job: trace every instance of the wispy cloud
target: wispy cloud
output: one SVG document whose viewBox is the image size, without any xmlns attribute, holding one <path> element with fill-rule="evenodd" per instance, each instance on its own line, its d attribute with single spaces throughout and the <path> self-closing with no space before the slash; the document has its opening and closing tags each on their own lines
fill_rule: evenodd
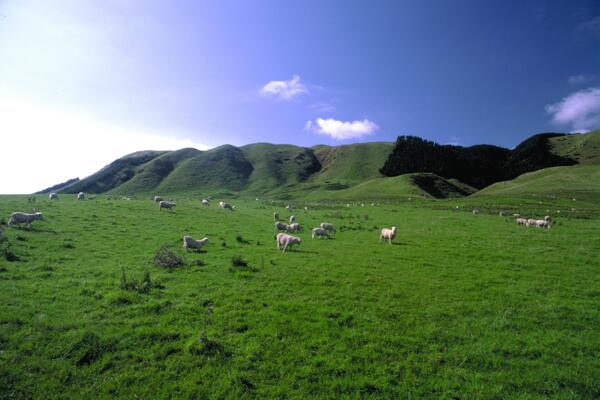
<svg viewBox="0 0 600 400">
<path fill-rule="evenodd" d="M 577 31 L 585 33 L 589 33 L 593 35 L 600 35 L 600 16 L 597 16 L 589 20 L 583 22 L 578 25 L 577 30 Z"/>
<path fill-rule="evenodd" d="M 318 114 L 329 113 L 334 112 L 336 109 L 335 105 L 329 102 L 318 102 L 310 105 L 310 109 L 314 112 Z"/>
<path fill-rule="evenodd" d="M 317 118 L 314 122 L 309 120 L 305 125 L 305 130 L 312 131 L 321 134 L 328 135 L 334 139 L 339 140 L 358 138 L 369 135 L 375 132 L 379 128 L 376 124 L 368 119 L 352 121 L 341 121 L 330 118 L 326 119 L 321 118 Z"/>
<path fill-rule="evenodd" d="M 555 124 L 562 125 L 569 125 L 572 132 L 585 132 L 600 127 L 600 87 L 593 87 L 575 92 L 564 98 L 559 102 L 552 104 L 546 106 L 546 111 L 552 115 L 552 120 Z"/>
<path fill-rule="evenodd" d="M 280 100 L 289 100 L 301 94 L 309 93 L 307 87 L 301 83 L 301 79 L 299 75 L 293 75 L 292 80 L 274 81 L 270 81 L 260 90 L 260 94 L 264 96 L 274 98 Z"/>
<path fill-rule="evenodd" d="M 582 85 L 588 83 L 594 79 L 594 75 L 590 74 L 576 74 L 578 75 L 573 75 L 568 78 L 568 83 L 573 86 Z"/>
</svg>

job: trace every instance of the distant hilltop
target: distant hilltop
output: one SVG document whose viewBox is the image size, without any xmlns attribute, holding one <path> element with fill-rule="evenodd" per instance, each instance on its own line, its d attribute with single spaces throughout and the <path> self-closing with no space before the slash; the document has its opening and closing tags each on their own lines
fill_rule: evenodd
<svg viewBox="0 0 600 400">
<path fill-rule="evenodd" d="M 66 193 L 80 192 L 120 194 L 124 195 L 177 193 L 196 194 L 214 193 L 223 196 L 261 196 L 286 199 L 297 197 L 322 198 L 339 198 L 345 194 L 360 192 L 363 196 L 376 198 L 378 188 L 385 191 L 379 195 L 393 197 L 396 186 L 398 195 L 414 194 L 435 197 L 464 196 L 497 182 L 513 179 L 522 174 L 549 167 L 600 163 L 600 130 L 583 134 L 544 133 L 530 137 L 511 150 L 497 146 L 481 145 L 466 147 L 439 144 L 412 136 L 400 136 L 396 142 L 376 142 L 334 146 L 319 145 L 312 147 L 258 143 L 238 147 L 226 145 L 205 151 L 189 148 L 172 151 L 141 151 L 119 158 L 92 175 L 83 179 L 76 178 L 44 190 L 39 193 L 54 191 Z M 401 181 L 416 187 L 413 193 Z M 411 175 L 406 179 L 395 179 L 404 175 Z"/>
</svg>

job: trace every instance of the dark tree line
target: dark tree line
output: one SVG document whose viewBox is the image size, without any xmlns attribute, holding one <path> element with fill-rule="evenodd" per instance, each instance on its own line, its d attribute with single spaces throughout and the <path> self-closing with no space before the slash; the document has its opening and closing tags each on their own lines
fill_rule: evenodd
<svg viewBox="0 0 600 400">
<path fill-rule="evenodd" d="M 572 165 L 577 163 L 572 159 L 555 155 L 550 150 L 549 138 L 564 134 L 546 133 L 533 136 L 523 142 L 512 150 L 490 145 L 480 145 L 468 147 L 449 145 L 442 145 L 414 136 L 398 136 L 394 149 L 380 170 L 383 175 L 390 176 L 395 176 L 407 173 L 422 172 L 434 173 L 445 178 L 455 178 L 476 188 L 480 189 L 498 181 L 513 179 L 524 173 L 547 167 L 565 165 Z"/>
</svg>

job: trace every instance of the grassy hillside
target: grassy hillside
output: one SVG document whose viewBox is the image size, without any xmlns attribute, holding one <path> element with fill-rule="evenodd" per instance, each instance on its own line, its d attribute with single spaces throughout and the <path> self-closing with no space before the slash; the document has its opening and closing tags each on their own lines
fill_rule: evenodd
<svg viewBox="0 0 600 400">
<path fill-rule="evenodd" d="M 77 193 L 81 191 L 85 192 L 98 193 L 106 192 L 126 182 L 135 176 L 137 167 L 150 161 L 167 152 L 161 151 L 139 151 L 125 156 L 114 161 L 97 172 L 66 187 L 60 192 L 69 193 Z"/>
<path fill-rule="evenodd" d="M 551 149 L 553 153 L 563 157 L 567 157 L 573 159 L 582 164 L 600 164 L 600 130 L 593 131 L 583 134 L 575 134 L 557 137 L 550 139 Z"/>
<path fill-rule="evenodd" d="M 199 150 L 191 148 L 185 148 L 180 150 L 168 152 L 157 157 L 139 167 L 135 171 L 135 175 L 129 180 L 109 192 L 113 193 L 123 194 L 140 193 L 149 193 L 154 192 L 161 183 L 180 163 L 201 153 Z"/>
<path fill-rule="evenodd" d="M 341 208 L 312 205 L 308 213 L 294 211 L 306 229 L 326 220 L 339 227 L 335 239 L 311 240 L 308 229 L 299 235 L 304 241 L 290 253 L 280 253 L 274 245 L 272 213 L 289 214 L 269 202 L 237 201 L 234 213 L 180 198 L 174 212 L 159 211 L 151 200 L 113 201 L 99 195 L 95 200 L 78 201 L 66 195 L 54 203 L 39 195 L 37 202 L 47 221 L 34 223 L 33 230 L 10 228 L 5 231 L 0 258 L 0 398 L 116 398 L 204 398 L 213 399 L 330 398 L 393 399 L 397 398 L 526 399 L 596 399 L 600 397 L 600 307 L 598 263 L 599 220 L 557 218 L 551 230 L 518 227 L 511 218 L 420 208 L 410 204 Z M 184 265 L 170 269 L 154 265 L 155 252 L 164 245 L 184 259 Z M 5 219 L 12 211 L 29 209 L 26 197 L 0 196 L 0 217 Z M 181 235 L 208 236 L 210 241 L 203 253 L 182 252 Z M 394 245 L 378 243 L 379 228 L 394 225 L 399 228 Z M 6 249 L 21 259 L 10 262 L 5 259 Z M 237 256 L 249 264 L 231 262 Z M 545 204 L 537 212 L 543 216 Z"/>
<path fill-rule="evenodd" d="M 576 165 L 578 166 L 548 168 L 530 173 L 524 174 L 513 180 L 504 182 L 499 182 L 484 189 L 473 195 L 476 196 L 518 196 L 531 194 L 546 195 L 552 195 L 562 197 L 572 198 L 572 197 L 591 200 L 596 199 L 600 200 L 600 166 L 594 165 Z"/>
<path fill-rule="evenodd" d="M 252 172 L 253 167 L 240 149 L 229 145 L 225 145 L 206 151 L 184 161 L 164 179 L 156 189 L 156 193 L 181 193 L 202 192 L 220 190 L 240 191 L 244 188 Z"/>
<path fill-rule="evenodd" d="M 240 147 L 240 149 L 254 168 L 248 180 L 248 184 L 244 191 L 251 193 L 265 193 L 284 185 L 295 184 L 306 180 L 310 175 L 319 171 L 321 167 L 318 160 L 310 149 L 300 147 L 291 145 L 277 145 L 265 143 L 258 143 Z"/>
<path fill-rule="evenodd" d="M 315 146 L 314 152 L 322 167 L 320 171 L 311 178 L 311 181 L 320 182 L 339 182 L 354 183 L 380 177 L 379 169 L 394 147 L 394 143 L 390 142 L 374 142 L 370 143 L 360 143 L 335 147 L 327 146 Z"/>
</svg>

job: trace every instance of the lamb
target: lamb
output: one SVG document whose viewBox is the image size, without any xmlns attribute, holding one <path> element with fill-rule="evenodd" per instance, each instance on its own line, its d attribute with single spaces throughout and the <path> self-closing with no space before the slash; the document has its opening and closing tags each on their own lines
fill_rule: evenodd
<svg viewBox="0 0 600 400">
<path fill-rule="evenodd" d="M 522 225 L 526 226 L 527 224 L 527 220 L 524 218 L 517 218 L 516 221 L 518 225 Z"/>
<path fill-rule="evenodd" d="M 292 245 L 301 243 L 301 238 L 286 234 L 287 233 L 279 233 L 276 238 L 277 242 L 277 248 L 285 252 L 285 250 L 289 247 L 291 248 Z"/>
<path fill-rule="evenodd" d="M 276 222 L 275 225 L 275 230 L 279 232 L 280 231 L 288 231 L 290 227 L 289 226 L 289 225 L 284 223 L 278 222 Z"/>
<path fill-rule="evenodd" d="M 312 239 L 316 238 L 314 237 L 316 236 L 321 237 L 325 237 L 329 238 L 329 235 L 327 231 L 319 227 L 317 228 L 312 229 Z"/>
<path fill-rule="evenodd" d="M 189 248 L 196 249 L 200 249 L 205 245 L 208 243 L 209 239 L 206 237 L 200 240 L 196 240 L 189 236 L 183 236 L 183 247 L 187 250 L 191 249 Z"/>
<path fill-rule="evenodd" d="M 276 212 L 274 212 L 273 215 L 275 221 L 279 221 L 279 214 Z"/>
<path fill-rule="evenodd" d="M 302 230 L 302 226 L 298 223 L 293 223 L 289 225 L 289 229 L 288 230 L 292 232 L 301 232 Z"/>
<path fill-rule="evenodd" d="M 77 200 L 83 200 L 85 199 L 85 195 L 84 192 L 79 192 L 77 195 Z"/>
<path fill-rule="evenodd" d="M 329 223 L 324 222 L 320 224 L 320 228 L 326 230 L 326 231 L 336 233 L 336 229 L 333 225 Z"/>
<path fill-rule="evenodd" d="M 395 238 L 396 234 L 396 227 L 394 226 L 393 225 L 391 229 L 383 228 L 381 231 L 380 237 L 380 241 L 383 240 L 389 240 L 389 244 L 391 245 L 392 244 L 392 240 Z"/>
<path fill-rule="evenodd" d="M 235 206 L 233 206 L 229 204 L 222 201 L 220 201 L 219 204 L 219 208 L 228 209 L 232 211 L 235 209 Z"/>
<path fill-rule="evenodd" d="M 49 200 L 58 200 L 58 194 L 54 192 L 53 192 L 49 194 Z"/>
<path fill-rule="evenodd" d="M 210 203 L 208 199 L 204 199 L 201 201 L 203 205 L 208 206 L 210 205 Z"/>
<path fill-rule="evenodd" d="M 159 202 L 159 210 L 161 210 L 164 208 L 169 210 L 176 206 L 176 203 L 174 202 L 164 201 L 164 200 Z"/>
<path fill-rule="evenodd" d="M 290 225 L 291 224 L 292 224 L 296 222 L 296 217 L 293 215 L 292 214 L 289 218 Z"/>
<path fill-rule="evenodd" d="M 535 225 L 536 225 L 536 221 L 537 220 L 529 218 L 531 219 L 527 219 L 526 226 Z"/>
<path fill-rule="evenodd" d="M 163 198 L 160 196 L 154 196 L 154 202 L 158 203 L 159 202 L 163 201 Z"/>
<path fill-rule="evenodd" d="M 42 213 L 38 212 L 33 213 L 33 214 L 21 212 L 13 212 L 8 222 L 8 226 L 15 224 L 19 225 L 19 226 L 23 223 L 27 224 L 31 230 L 31 225 L 32 221 L 37 220 L 44 220 Z"/>
</svg>

